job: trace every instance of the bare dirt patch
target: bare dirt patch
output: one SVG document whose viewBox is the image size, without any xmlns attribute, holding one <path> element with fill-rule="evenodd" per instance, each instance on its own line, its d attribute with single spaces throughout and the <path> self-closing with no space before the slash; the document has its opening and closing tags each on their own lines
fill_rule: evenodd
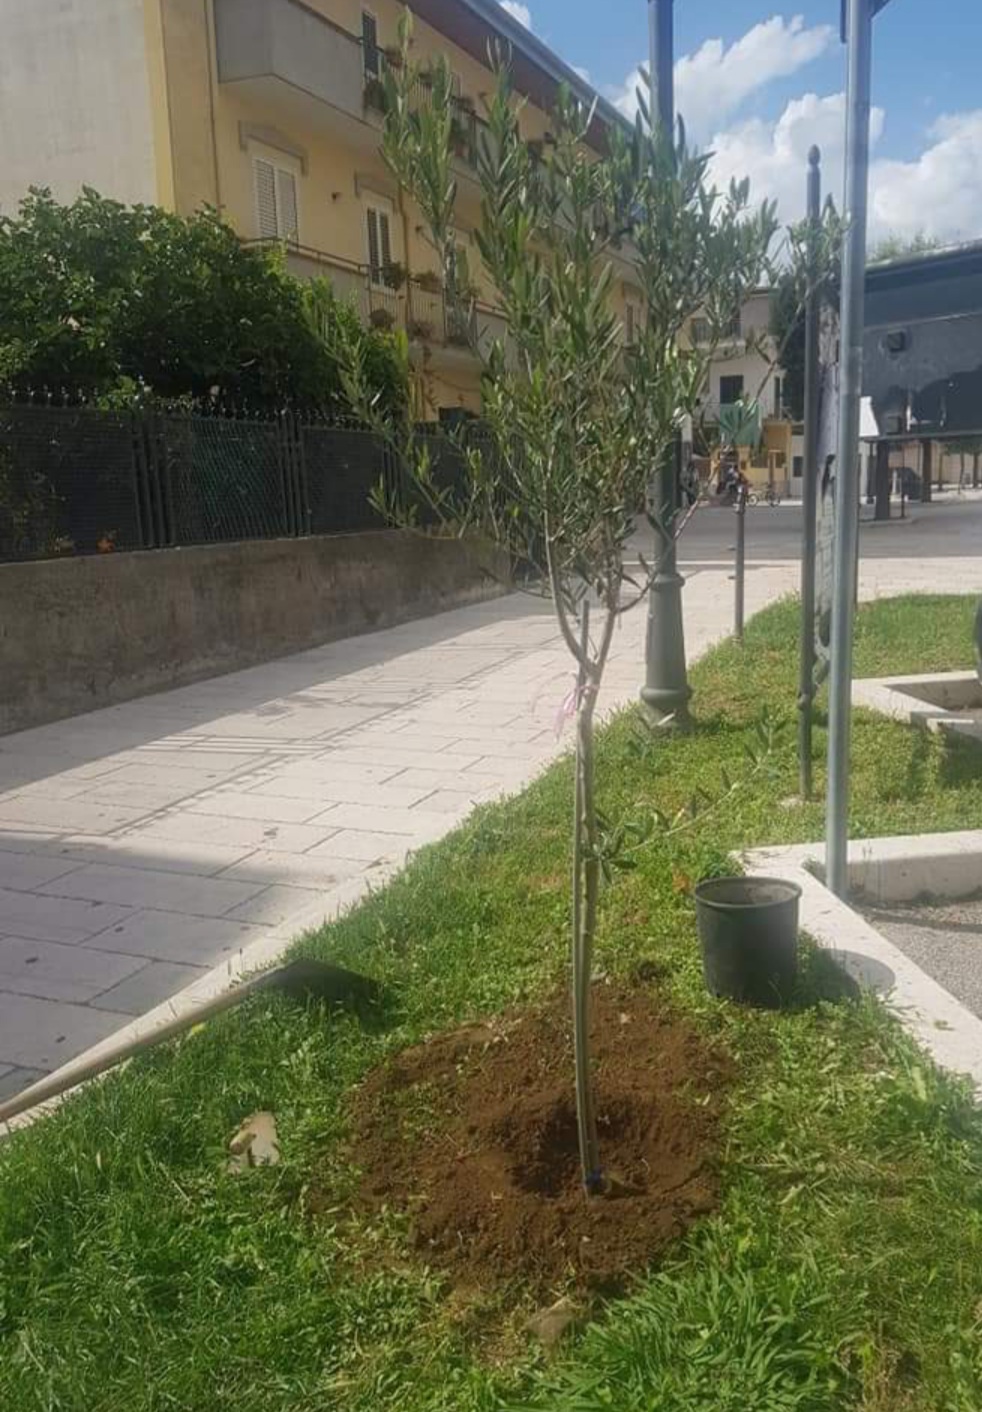
<svg viewBox="0 0 982 1412">
<path fill-rule="evenodd" d="M 517 1279 L 539 1290 L 562 1284 L 608 1289 L 620 1288 L 631 1271 L 641 1271 L 696 1218 L 714 1208 L 717 1198 L 716 1154 L 720 1093 L 729 1076 L 729 1063 L 684 1021 L 669 1012 L 650 985 L 635 989 L 595 986 L 593 1020 L 600 1140 L 613 1194 L 589 1199 L 580 1185 L 568 997 L 559 994 L 541 1009 L 507 1014 L 493 1022 L 445 1033 L 400 1054 L 364 1082 L 355 1101 L 352 1159 L 362 1173 L 357 1204 L 368 1211 L 389 1207 L 410 1212 L 414 1243 L 427 1262 L 445 1269 L 460 1284 L 490 1288 Z"/>
</svg>

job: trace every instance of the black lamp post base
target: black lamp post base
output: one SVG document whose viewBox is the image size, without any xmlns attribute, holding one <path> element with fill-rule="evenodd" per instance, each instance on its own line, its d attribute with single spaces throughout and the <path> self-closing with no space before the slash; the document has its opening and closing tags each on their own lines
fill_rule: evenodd
<svg viewBox="0 0 982 1412">
<path fill-rule="evenodd" d="M 640 693 L 641 703 L 652 722 L 660 726 L 686 726 L 690 720 L 688 707 L 692 692 L 687 680 L 685 656 L 681 594 L 684 583 L 682 576 L 673 570 L 657 575 L 651 586 L 649 600 L 646 655 L 647 679 Z"/>
</svg>

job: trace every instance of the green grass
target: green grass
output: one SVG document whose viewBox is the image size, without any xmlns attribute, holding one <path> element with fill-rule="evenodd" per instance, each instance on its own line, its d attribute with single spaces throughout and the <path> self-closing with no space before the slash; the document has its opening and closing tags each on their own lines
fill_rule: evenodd
<svg viewBox="0 0 982 1412">
<path fill-rule="evenodd" d="M 691 905 L 679 881 L 725 868 L 731 846 L 821 836 L 821 805 L 793 804 L 796 609 L 784 603 L 751 622 L 744 648 L 725 643 L 694 671 L 697 728 L 678 740 L 644 738 L 629 712 L 604 731 L 599 750 L 603 809 L 616 818 L 648 803 L 681 804 L 697 784 L 717 791 L 721 762 L 736 774 L 762 704 L 785 728 L 770 771 L 685 835 L 657 843 L 606 893 L 599 963 L 614 974 L 655 959 L 676 1002 L 735 1056 L 740 1076 L 726 1116 L 722 1206 L 628 1297 L 605 1306 L 551 1363 L 521 1334 L 522 1306 L 508 1316 L 492 1300 L 463 1302 L 408 1256 L 400 1215 L 356 1225 L 345 1214 L 353 1175 L 344 1148 L 346 1095 L 369 1067 L 424 1033 L 541 993 L 564 974 L 570 763 L 562 760 L 522 796 L 482 811 L 349 917 L 302 944 L 309 952 L 341 958 L 381 977 L 391 999 L 372 1025 L 269 998 L 227 1016 L 82 1093 L 57 1116 L 0 1147 L 0 1406 L 7 1412 L 322 1412 L 490 1412 L 493 1408 L 636 1412 L 977 1412 L 982 1403 L 982 1126 L 960 1084 L 937 1073 L 875 1002 L 840 998 L 824 958 L 809 953 L 796 1006 L 780 1015 L 742 1012 L 708 999 L 701 986 Z M 881 719 L 860 715 L 854 732 L 853 829 L 865 834 L 982 825 L 982 766 L 973 752 Z M 967 667 L 973 602 L 943 598 L 883 602 L 859 613 L 857 672 Z M 235 1178 L 224 1171 L 226 1142 L 246 1114 L 260 1107 L 276 1110 L 283 1149 L 281 1166 Z"/>
</svg>

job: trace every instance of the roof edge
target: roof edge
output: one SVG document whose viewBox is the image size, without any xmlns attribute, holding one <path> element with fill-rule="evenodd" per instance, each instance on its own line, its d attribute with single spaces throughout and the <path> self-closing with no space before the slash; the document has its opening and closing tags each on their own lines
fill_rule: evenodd
<svg viewBox="0 0 982 1412">
<path fill-rule="evenodd" d="M 615 105 L 601 95 L 546 44 L 517 20 L 496 0 L 455 0 L 458 4 L 469 10 L 501 33 L 512 44 L 556 82 L 566 84 L 574 94 L 591 105 L 595 103 L 597 113 L 608 123 L 628 132 L 633 131 L 633 124 Z"/>
</svg>

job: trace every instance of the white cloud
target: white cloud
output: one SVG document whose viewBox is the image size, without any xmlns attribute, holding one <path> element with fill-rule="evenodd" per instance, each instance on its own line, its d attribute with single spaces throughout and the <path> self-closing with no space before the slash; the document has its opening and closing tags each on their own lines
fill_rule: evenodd
<svg viewBox="0 0 982 1412">
<path fill-rule="evenodd" d="M 712 176 L 721 185 L 750 176 L 752 200 L 775 199 L 783 223 L 799 218 L 804 208 L 808 150 L 816 143 L 822 151 L 823 192 L 831 193 L 840 207 L 843 178 L 845 101 L 843 93 L 822 97 L 811 93 L 789 102 L 776 123 L 754 118 L 714 135 L 708 146 L 712 152 Z M 884 116 L 882 110 L 874 109 L 871 121 L 871 134 L 874 144 L 882 131 Z"/>
<path fill-rule="evenodd" d="M 835 43 L 835 30 L 829 25 L 806 26 L 801 14 L 788 19 L 777 15 L 753 27 L 727 47 L 721 38 L 708 39 L 695 53 L 681 57 L 675 64 L 676 106 L 693 140 L 704 143 L 712 131 L 752 96 L 775 80 L 789 76 L 821 56 Z M 636 91 L 641 81 L 640 71 L 636 69 L 613 99 L 626 115 L 632 118 L 637 108 Z"/>
<path fill-rule="evenodd" d="M 928 130 L 929 143 L 918 157 L 910 161 L 882 160 L 874 164 L 871 174 L 870 218 L 873 236 L 895 233 L 910 236 L 921 231 L 944 240 L 977 238 L 982 236 L 982 108 L 940 117 Z"/>
<path fill-rule="evenodd" d="M 871 117 L 871 135 L 874 151 L 870 174 L 869 230 L 872 242 L 890 233 L 910 236 L 921 231 L 945 241 L 982 236 L 982 109 L 944 116 L 931 125 L 923 151 L 909 162 L 875 157 L 875 145 L 884 131 L 884 110 L 874 108 Z M 841 209 L 843 187 L 845 99 L 842 93 L 823 97 L 811 93 L 789 103 L 775 124 L 754 119 L 717 134 L 711 141 L 713 175 L 719 184 L 750 175 L 753 200 L 776 199 L 782 223 L 798 219 L 804 211 L 807 153 L 814 142 L 823 150 L 823 187 Z"/>
<path fill-rule="evenodd" d="M 529 6 L 516 0 L 500 0 L 503 9 L 523 26 L 531 31 L 533 27 L 531 15 Z"/>
</svg>

